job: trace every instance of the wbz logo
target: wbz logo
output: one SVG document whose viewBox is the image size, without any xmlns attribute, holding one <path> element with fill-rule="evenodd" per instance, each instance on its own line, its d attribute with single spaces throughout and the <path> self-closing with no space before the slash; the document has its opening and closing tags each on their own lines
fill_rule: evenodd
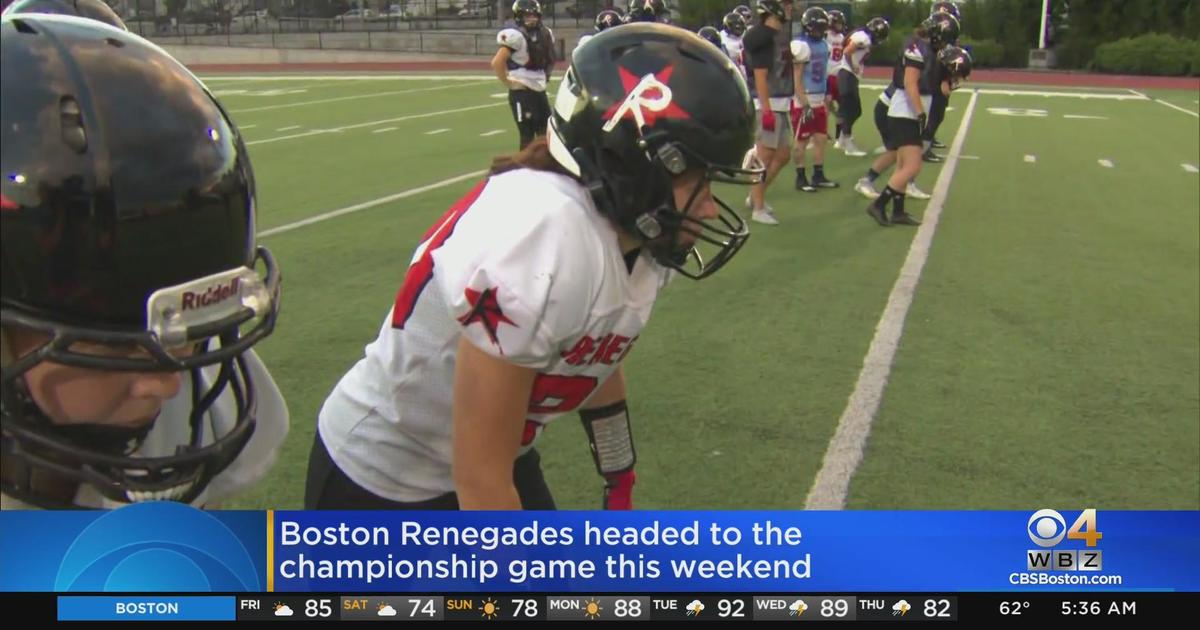
<svg viewBox="0 0 1200 630">
<path fill-rule="evenodd" d="M 1097 513 L 1095 509 L 1084 509 L 1068 530 L 1062 515 L 1057 511 L 1049 509 L 1041 509 L 1032 514 L 1028 522 L 1027 528 L 1030 539 L 1043 549 L 1027 550 L 1027 570 L 1032 571 L 1102 571 L 1102 552 L 1098 549 L 1092 549 L 1103 536 L 1097 526 Z M 1054 549 L 1064 538 L 1075 540 L 1083 540 L 1088 549 Z"/>
</svg>

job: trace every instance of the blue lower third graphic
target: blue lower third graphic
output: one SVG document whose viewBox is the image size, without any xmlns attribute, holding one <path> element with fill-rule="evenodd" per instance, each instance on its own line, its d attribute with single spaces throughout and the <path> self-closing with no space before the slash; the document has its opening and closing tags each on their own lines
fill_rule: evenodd
<svg viewBox="0 0 1200 630">
<path fill-rule="evenodd" d="M 59 596 L 58 601 L 58 621 L 235 621 L 235 596 L 163 596 L 155 597 L 133 596 Z"/>
</svg>

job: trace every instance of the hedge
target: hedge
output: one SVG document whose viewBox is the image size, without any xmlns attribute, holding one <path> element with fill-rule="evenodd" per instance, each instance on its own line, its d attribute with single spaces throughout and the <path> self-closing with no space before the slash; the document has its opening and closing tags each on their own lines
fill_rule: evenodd
<svg viewBox="0 0 1200 630">
<path fill-rule="evenodd" d="M 1200 62 L 1200 41 L 1161 34 L 1150 34 L 1131 38 L 1126 38 L 1101 45 L 1096 50 L 1093 65 L 1098 70 L 1114 73 L 1177 76 L 1198 73 L 1197 63 Z"/>
</svg>

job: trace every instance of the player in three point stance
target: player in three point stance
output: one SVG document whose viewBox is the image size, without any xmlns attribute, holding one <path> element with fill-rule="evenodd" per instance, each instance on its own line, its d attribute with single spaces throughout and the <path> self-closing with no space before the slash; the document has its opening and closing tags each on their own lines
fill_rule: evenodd
<svg viewBox="0 0 1200 630">
<path fill-rule="evenodd" d="M 972 64 L 970 56 L 963 49 L 947 44 L 934 54 L 934 47 L 918 40 L 918 46 L 904 50 L 902 63 L 904 67 L 903 88 L 895 91 L 889 107 L 887 147 L 897 151 L 897 166 L 885 190 L 867 207 L 867 213 L 882 226 L 898 224 L 919 225 L 918 221 L 906 212 L 904 186 L 915 179 L 921 168 L 922 129 L 927 123 L 927 114 L 935 90 L 947 95 L 969 76 Z M 940 28 L 936 23 L 930 30 L 932 41 L 937 41 Z M 891 218 L 886 217 L 889 200 L 893 208 Z"/>
<path fill-rule="evenodd" d="M 516 0 L 513 5 L 514 23 L 501 30 L 497 36 L 499 48 L 491 62 L 494 73 L 509 90 L 509 101 L 519 133 L 519 147 L 524 148 L 538 136 L 545 136 L 550 109 L 546 88 L 554 65 L 554 35 L 541 21 L 541 4 L 536 0 Z"/>
<path fill-rule="evenodd" d="M 755 115 L 744 80 L 720 51 L 684 29 L 658 24 L 630 24 L 604 31 L 577 50 L 557 96 L 548 136 L 514 156 L 495 160 L 490 174 L 432 225 L 417 249 L 394 304 L 367 353 L 339 382 L 321 410 L 308 475 L 306 507 L 344 509 L 551 509 L 555 506 L 533 446 L 547 423 L 569 412 L 580 412 L 604 486 L 604 507 L 631 508 L 635 458 L 622 362 L 636 342 L 661 291 L 675 273 L 703 279 L 724 266 L 748 239 L 748 228 L 734 210 L 713 196 L 713 181 L 751 184 L 762 179 L 762 169 L 743 169 L 740 161 L 753 144 Z"/>
<path fill-rule="evenodd" d="M 864 72 L 864 62 L 871 50 L 885 42 L 890 32 L 890 24 L 883 17 L 875 17 L 868 21 L 865 27 L 855 30 L 846 38 L 836 73 L 839 100 L 838 115 L 841 127 L 839 136 L 840 146 L 847 156 L 856 157 L 866 156 L 866 152 L 857 147 L 853 140 L 853 127 L 862 114 L 862 105 L 859 93 L 859 82 Z"/>
<path fill-rule="evenodd" d="M 249 157 L 236 127 L 207 89 L 182 65 L 145 39 L 80 13 L 52 16 L 33 9 L 8 11 L 0 21 L 0 171 L 0 234 L 3 240 L 0 292 L 0 508 L 114 508 L 136 502 L 168 499 L 208 507 L 258 483 L 270 468 L 289 428 L 286 406 L 268 371 L 250 348 L 273 331 L 279 307 L 280 273 L 268 251 L 255 245 L 255 187 Z"/>
</svg>

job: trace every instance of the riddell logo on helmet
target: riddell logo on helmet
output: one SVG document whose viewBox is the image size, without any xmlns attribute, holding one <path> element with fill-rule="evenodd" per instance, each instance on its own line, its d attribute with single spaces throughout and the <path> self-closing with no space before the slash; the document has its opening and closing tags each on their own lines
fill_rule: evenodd
<svg viewBox="0 0 1200 630">
<path fill-rule="evenodd" d="M 185 311 L 210 306 L 222 302 L 228 298 L 239 293 L 240 283 L 240 277 L 235 277 L 231 281 L 213 286 L 200 293 L 188 291 L 183 294 L 181 309 Z"/>
</svg>

